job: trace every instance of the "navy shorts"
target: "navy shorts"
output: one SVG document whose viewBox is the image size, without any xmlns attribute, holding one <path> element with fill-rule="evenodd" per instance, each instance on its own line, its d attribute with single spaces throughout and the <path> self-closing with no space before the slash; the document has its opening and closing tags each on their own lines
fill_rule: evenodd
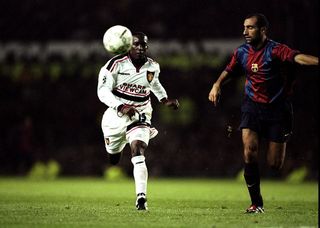
<svg viewBox="0 0 320 228">
<path fill-rule="evenodd" d="M 241 121 L 239 129 L 247 128 L 257 132 L 258 135 L 270 141 L 279 143 L 283 143 L 288 141 L 292 133 L 293 127 L 293 112 L 292 105 L 290 101 L 280 101 L 274 104 L 268 104 L 258 103 L 253 101 L 249 98 L 245 97 L 242 104 L 241 110 L 242 114 Z"/>
</svg>

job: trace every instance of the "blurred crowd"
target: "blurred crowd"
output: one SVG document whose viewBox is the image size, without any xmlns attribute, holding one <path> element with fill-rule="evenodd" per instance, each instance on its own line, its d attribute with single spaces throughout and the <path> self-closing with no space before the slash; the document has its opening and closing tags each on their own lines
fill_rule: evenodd
<svg viewBox="0 0 320 228">
<path fill-rule="evenodd" d="M 317 0 L 302 1 L 298 0 L 285 0 L 281 2 L 277 0 L 259 1 L 245 0 L 241 1 L 233 0 L 204 0 L 196 2 L 191 0 L 176 1 L 166 0 L 152 2 L 145 0 L 128 0 L 106 1 L 102 0 L 80 1 L 62 1 L 58 3 L 53 0 L 28 0 L 24 1 L 13 0 L 9 1 L 0 1 L 0 29 L 1 33 L 0 41 L 21 40 L 25 41 L 76 40 L 95 40 L 103 36 L 104 31 L 111 26 L 117 24 L 125 25 L 136 31 L 143 31 L 152 37 L 165 40 L 174 38 L 179 40 L 220 39 L 241 37 L 242 21 L 247 14 L 255 11 L 264 12 L 271 22 L 272 36 L 276 39 L 288 42 L 299 48 L 302 43 L 307 49 L 318 40 L 316 35 L 310 43 L 303 42 L 304 34 L 318 33 L 314 26 L 318 19 L 319 4 Z M 300 32 L 302 27 L 304 32 Z"/>
<path fill-rule="evenodd" d="M 171 97 L 178 97 L 182 107 L 177 113 L 163 108 L 153 96 L 154 110 L 153 123 L 161 133 L 149 144 L 147 156 L 150 176 L 174 176 L 233 177 L 242 170 L 242 150 L 240 133 L 237 129 L 239 123 L 243 78 L 238 77 L 225 85 L 220 104 L 216 109 L 207 99 L 210 88 L 227 60 L 225 54 L 230 52 L 241 38 L 243 17 L 249 13 L 256 11 L 264 13 L 271 22 L 271 37 L 303 52 L 318 55 L 318 1 L 285 0 L 280 2 L 276 0 L 264 1 L 238 0 L 170 1 L 123 0 L 111 1 L 96 0 L 88 1 L 56 1 L 50 0 L 0 1 L 0 175 L 25 175 L 36 162 L 48 163 L 53 160 L 58 162 L 61 167 L 61 175 L 102 175 L 108 164 L 100 124 L 101 117 L 106 107 L 98 99 L 96 94 L 97 78 L 100 67 L 104 65 L 107 57 L 100 42 L 106 29 L 115 24 L 127 25 L 132 30 L 145 32 L 154 43 L 153 53 L 161 66 L 161 81 Z M 289 142 L 285 164 L 280 176 L 285 176 L 294 169 L 304 166 L 308 168 L 309 178 L 318 178 L 318 168 L 319 132 L 318 128 L 319 112 L 318 71 L 314 68 L 297 67 L 294 72 L 296 80 L 293 102 L 295 113 L 295 123 L 294 134 Z M 120 165 L 127 173 L 132 171 L 129 153 L 127 147 Z M 92 45 L 89 51 L 84 49 L 83 44 L 88 45 L 92 42 L 100 45 Z M 225 41 L 212 44 L 204 45 L 206 40 Z M 262 169 L 264 178 L 269 175 L 268 169 Z M 49 52 L 54 48 L 60 48 L 60 52 Z M 89 55 L 77 55 L 78 50 Z M 66 45 L 59 47 L 59 41 Z M 235 40 L 229 44 L 226 40 Z M 77 50 L 74 54 L 69 50 Z"/>
<path fill-rule="evenodd" d="M 42 60 L 35 58 L 18 58 L 12 53 L 0 62 L 0 122 L 1 126 L 0 137 L 0 175 L 25 175 L 35 162 L 48 162 L 53 159 L 60 164 L 62 175 L 102 175 L 108 164 L 100 124 L 101 117 L 106 108 L 98 99 L 96 94 L 97 78 L 100 67 L 104 64 L 105 58 L 93 57 L 86 59 L 74 57 L 66 58 L 60 55 L 54 55 Z M 239 122 L 243 78 L 238 78 L 226 84 L 220 104 L 216 109 L 207 99 L 207 94 L 221 69 L 204 66 L 186 70 L 163 65 L 160 79 L 170 96 L 179 98 L 181 109 L 177 112 L 166 109 L 153 96 L 154 110 L 153 124 L 161 133 L 151 141 L 147 154 L 150 176 L 201 176 L 232 177 L 242 170 L 242 153 L 240 133 L 237 129 Z M 318 94 L 316 86 L 317 78 L 313 70 L 302 68 L 296 69 L 296 75 L 304 75 L 298 78 L 294 99 L 295 111 L 295 133 L 288 146 L 288 154 L 282 176 L 284 176 L 297 167 L 308 166 L 310 178 L 316 178 L 318 170 L 318 131 L 316 127 L 318 123 Z M 128 173 L 132 171 L 128 147 L 126 149 L 120 165 Z M 263 175 L 268 176 L 268 168 Z M 306 85 L 309 89 L 305 90 Z"/>
</svg>

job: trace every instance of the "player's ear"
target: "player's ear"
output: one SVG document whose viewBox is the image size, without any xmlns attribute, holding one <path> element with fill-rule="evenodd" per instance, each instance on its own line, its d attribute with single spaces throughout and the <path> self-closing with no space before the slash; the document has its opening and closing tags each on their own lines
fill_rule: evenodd
<svg viewBox="0 0 320 228">
<path fill-rule="evenodd" d="M 267 33 L 267 27 L 263 26 L 262 28 L 261 26 L 261 32 L 266 33 Z"/>
</svg>

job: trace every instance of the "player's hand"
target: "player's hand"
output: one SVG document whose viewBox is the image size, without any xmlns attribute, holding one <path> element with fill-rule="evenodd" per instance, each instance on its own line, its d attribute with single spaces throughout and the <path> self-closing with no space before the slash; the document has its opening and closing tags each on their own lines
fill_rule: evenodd
<svg viewBox="0 0 320 228">
<path fill-rule="evenodd" d="M 215 83 L 214 83 L 210 92 L 209 91 L 208 99 L 212 102 L 213 102 L 216 107 L 217 105 L 218 104 L 221 92 L 220 85 Z"/>
<path fill-rule="evenodd" d="M 175 110 L 177 110 L 179 107 L 179 103 L 177 99 L 169 99 L 165 98 L 161 100 L 162 104 L 163 104 L 174 109 Z"/>
<path fill-rule="evenodd" d="M 127 115 L 130 119 L 131 120 L 133 119 L 131 118 L 135 115 L 136 111 L 138 114 L 138 111 L 132 106 L 124 104 L 123 104 L 119 106 L 118 107 L 117 109 L 118 113 L 122 113 L 123 115 Z"/>
</svg>

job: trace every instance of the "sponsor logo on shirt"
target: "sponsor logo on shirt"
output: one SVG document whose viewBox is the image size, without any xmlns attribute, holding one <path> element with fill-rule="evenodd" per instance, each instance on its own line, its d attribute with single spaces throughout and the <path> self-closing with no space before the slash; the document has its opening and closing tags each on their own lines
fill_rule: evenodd
<svg viewBox="0 0 320 228">
<path fill-rule="evenodd" d="M 118 87 L 121 91 L 126 92 L 137 94 L 145 94 L 147 93 L 146 88 L 147 87 L 139 85 L 128 83 L 124 83 L 122 84 Z"/>
</svg>

